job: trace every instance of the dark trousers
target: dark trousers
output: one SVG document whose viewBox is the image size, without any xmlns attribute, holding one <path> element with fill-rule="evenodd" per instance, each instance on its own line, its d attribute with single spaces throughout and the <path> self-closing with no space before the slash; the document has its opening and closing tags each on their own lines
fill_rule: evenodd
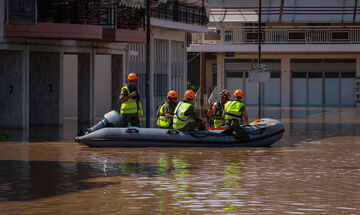
<svg viewBox="0 0 360 215">
<path fill-rule="evenodd" d="M 241 128 L 241 121 L 236 119 L 225 120 L 225 125 L 228 131 L 230 131 L 234 134 L 235 138 L 241 141 L 247 141 L 249 140 L 249 136 L 246 131 L 242 126 Z"/>
<path fill-rule="evenodd" d="M 201 120 L 195 121 L 197 122 L 193 121 L 189 122 L 186 126 L 179 130 L 184 131 L 189 131 L 197 129 L 201 130 L 205 130 L 205 126 L 203 122 Z"/>
<path fill-rule="evenodd" d="M 137 113 L 133 114 L 125 114 L 121 115 L 123 116 L 124 123 L 126 127 L 130 125 L 130 126 L 139 127 L 140 125 L 139 117 Z"/>
</svg>

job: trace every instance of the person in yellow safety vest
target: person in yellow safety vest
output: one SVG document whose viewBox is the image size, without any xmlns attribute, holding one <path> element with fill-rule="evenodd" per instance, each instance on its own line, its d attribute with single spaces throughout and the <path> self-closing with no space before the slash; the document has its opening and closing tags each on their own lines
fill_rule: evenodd
<svg viewBox="0 0 360 215">
<path fill-rule="evenodd" d="M 227 101 L 224 108 L 223 116 L 225 119 L 225 125 L 227 129 L 228 132 L 230 132 L 238 139 L 242 141 L 246 141 L 250 139 L 247 133 L 243 127 L 241 126 L 242 122 L 246 127 L 248 124 L 248 117 L 245 106 L 241 99 L 243 98 L 243 94 L 242 90 L 237 89 L 239 90 L 235 90 L 233 95 L 235 99 L 231 101 Z M 242 119 L 244 116 L 244 122 Z"/>
<path fill-rule="evenodd" d="M 183 100 L 179 102 L 175 109 L 174 114 L 173 124 L 173 128 L 179 130 L 183 131 L 196 130 L 194 129 L 204 130 L 205 126 L 201 119 L 199 119 L 194 109 L 192 102 L 194 98 L 195 94 L 193 90 L 187 90 L 185 93 L 184 98 Z"/>
<path fill-rule="evenodd" d="M 123 116 L 123 119 L 126 127 L 130 123 L 131 126 L 137 126 L 137 128 L 140 124 L 139 117 L 139 115 L 143 116 L 143 111 L 142 106 L 140 100 L 140 92 L 136 87 L 137 79 L 138 79 L 136 74 L 134 73 L 130 73 L 127 77 L 127 81 L 128 83 L 124 86 L 122 87 L 120 96 L 119 98 L 121 102 L 120 114 Z"/>
<path fill-rule="evenodd" d="M 178 93 L 175 91 L 172 90 L 168 92 L 167 97 L 168 101 L 162 103 L 159 107 L 157 111 L 158 120 L 157 121 L 157 125 L 159 128 L 163 128 L 167 129 L 172 128 L 173 121 L 174 115 L 174 111 L 177 104 Z"/>
<path fill-rule="evenodd" d="M 225 103 L 229 100 L 230 96 L 230 92 L 228 90 L 224 89 L 219 93 L 220 99 L 219 101 L 215 102 L 215 104 L 211 103 L 210 104 L 210 108 L 207 113 L 208 117 L 209 117 L 213 116 L 214 120 L 214 124 L 213 122 L 215 128 L 219 128 L 225 126 L 225 122 L 223 118 L 222 119 L 222 115 L 224 108 Z"/>
</svg>

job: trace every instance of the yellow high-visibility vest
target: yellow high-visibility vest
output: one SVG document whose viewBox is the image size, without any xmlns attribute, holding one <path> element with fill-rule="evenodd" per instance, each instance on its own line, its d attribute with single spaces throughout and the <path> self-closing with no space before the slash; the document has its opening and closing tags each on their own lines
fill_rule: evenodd
<svg viewBox="0 0 360 215">
<path fill-rule="evenodd" d="M 218 128 L 225 125 L 225 123 L 223 119 L 222 118 L 222 114 L 221 110 L 216 110 L 215 114 L 214 115 L 214 127 L 217 128 Z M 218 103 L 217 101 L 214 105 L 216 106 Z"/>
<path fill-rule="evenodd" d="M 191 116 L 185 116 L 185 112 L 191 107 L 194 106 L 190 103 L 185 101 L 180 101 L 176 107 L 174 113 L 173 128 L 176 129 L 181 129 L 185 127 L 190 121 L 191 120 Z"/>
<path fill-rule="evenodd" d="M 224 109 L 225 113 L 225 119 L 227 120 L 231 119 L 235 119 L 242 120 L 242 112 L 240 111 L 244 104 L 242 101 L 232 100 L 234 101 L 228 101 L 225 105 Z"/>
<path fill-rule="evenodd" d="M 159 116 L 157 122 L 157 126 L 159 126 L 161 128 L 169 128 L 169 127 L 171 124 L 171 119 L 166 117 L 163 109 L 166 104 L 168 104 L 168 102 L 164 102 L 160 107 L 159 110 L 159 114 L 158 112 Z"/>
<path fill-rule="evenodd" d="M 137 113 L 142 115 L 143 113 L 142 106 L 141 102 L 136 100 L 136 99 L 131 98 L 121 104 L 120 113 L 123 114 L 132 114 Z M 125 88 L 127 91 L 129 96 L 130 92 L 130 91 L 127 85 L 123 87 L 122 86 L 121 93 Z M 140 92 L 138 90 L 138 96 L 140 96 Z"/>
</svg>

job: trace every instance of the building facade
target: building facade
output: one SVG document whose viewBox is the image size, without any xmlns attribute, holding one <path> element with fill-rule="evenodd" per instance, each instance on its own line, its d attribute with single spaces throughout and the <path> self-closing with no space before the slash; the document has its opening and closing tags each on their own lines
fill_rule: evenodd
<svg viewBox="0 0 360 215">
<path fill-rule="evenodd" d="M 128 73 L 134 72 L 139 74 L 139 89 L 145 94 L 145 48 L 146 39 L 145 24 L 145 11 L 143 3 L 134 1 L 130 4 L 126 4 L 121 1 L 111 1 L 31 0 L 0 1 L 0 97 L 2 101 L 0 105 L 0 128 L 19 128 L 25 130 L 25 137 L 31 136 L 31 128 L 36 126 L 47 127 L 68 127 L 75 131 L 79 128 L 89 126 L 105 113 L 112 109 L 119 110 L 120 105 L 118 97 Z M 164 96 L 163 92 L 173 88 L 181 91 L 186 87 L 185 32 L 205 32 L 207 20 L 203 9 L 200 4 L 193 5 L 176 1 L 169 1 L 162 3 L 154 1 L 154 8 L 152 12 L 152 54 L 151 79 L 152 83 L 151 96 Z M 152 107 L 156 106 L 157 100 L 152 100 Z M 71 126 L 66 124 L 69 120 L 74 121 Z M 173 57 L 167 53 L 173 53 Z M 161 52 L 165 50 L 166 54 Z"/>
<path fill-rule="evenodd" d="M 356 7 L 356 1 L 298 1 L 294 0 L 288 1 L 275 0 L 262 2 L 262 63 L 266 64 L 270 73 L 270 81 L 261 85 L 261 103 L 270 106 L 290 107 L 294 106 L 311 107 L 354 107 L 360 105 L 360 83 L 360 30 L 359 23 L 360 19 Z M 258 5 L 253 1 L 244 1 L 238 2 L 228 0 L 222 5 L 212 5 L 208 34 L 193 33 L 191 45 L 188 49 L 193 54 L 206 52 L 206 90 L 208 94 L 215 86 L 232 90 L 238 88 L 243 89 L 245 94 L 244 99 L 248 105 L 258 105 L 258 92 L 257 83 L 249 82 L 249 73 L 252 69 L 252 65 L 257 63 L 258 11 Z"/>
</svg>

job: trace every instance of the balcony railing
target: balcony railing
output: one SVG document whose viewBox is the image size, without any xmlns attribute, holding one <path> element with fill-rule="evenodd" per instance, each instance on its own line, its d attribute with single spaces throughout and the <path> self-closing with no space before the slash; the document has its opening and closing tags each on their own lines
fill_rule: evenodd
<svg viewBox="0 0 360 215">
<path fill-rule="evenodd" d="M 7 10 L 8 24 L 16 23 L 25 24 L 39 22 L 71 23 L 98 25 L 104 26 L 105 28 L 120 29 L 131 29 L 135 30 L 140 28 L 144 29 L 145 17 L 145 11 L 143 8 L 123 5 L 116 3 L 116 1 L 81 0 L 11 0 L 13 1 L 7 0 Z"/>
<path fill-rule="evenodd" d="M 193 24 L 205 26 L 208 22 L 208 18 L 207 18 L 205 10 L 203 7 L 186 3 L 174 1 L 169 1 L 169 0 L 164 4 L 165 3 L 158 4 L 158 6 L 152 9 L 152 13 L 151 16 L 155 18 L 163 19 L 171 21 L 185 23 L 189 24 Z"/>
<path fill-rule="evenodd" d="M 267 29 L 264 29 L 262 33 L 262 43 L 267 44 L 333 44 L 360 43 L 360 28 L 271 28 Z M 221 36 L 219 35 L 219 40 L 214 40 L 212 34 L 194 33 L 193 32 L 191 44 L 252 44 L 257 43 L 258 32 L 257 29 L 241 28 L 234 29 L 223 29 L 221 32 Z"/>
<path fill-rule="evenodd" d="M 129 6 L 118 3 L 116 0 L 55 0 L 7 0 L 7 20 L 9 24 L 33 24 L 37 22 L 73 23 L 96 25 L 100 25 L 106 28 L 119 29 L 135 29 L 144 28 L 145 20 L 145 9 L 142 5 L 136 6 Z M 168 0 L 167 2 L 158 4 L 158 1 L 154 1 L 155 7 L 152 8 L 152 17 L 171 21 L 204 26 L 208 23 L 208 19 L 205 10 L 202 6 L 198 5 Z"/>
</svg>

